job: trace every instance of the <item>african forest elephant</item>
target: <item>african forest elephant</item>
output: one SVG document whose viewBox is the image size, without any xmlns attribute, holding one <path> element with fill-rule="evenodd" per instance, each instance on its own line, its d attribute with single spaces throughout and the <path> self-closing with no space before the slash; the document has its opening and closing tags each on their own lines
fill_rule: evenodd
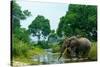
<svg viewBox="0 0 100 67">
<path fill-rule="evenodd" d="M 78 58 L 82 57 L 86 58 L 87 57 L 91 47 L 91 43 L 87 38 L 83 38 L 83 37 L 78 38 L 74 36 L 73 36 L 69 38 L 64 40 L 63 44 L 62 44 L 60 57 L 57 59 L 60 59 L 65 50 L 66 49 L 67 49 L 67 53 L 69 53 L 71 58 L 75 57 Z"/>
</svg>

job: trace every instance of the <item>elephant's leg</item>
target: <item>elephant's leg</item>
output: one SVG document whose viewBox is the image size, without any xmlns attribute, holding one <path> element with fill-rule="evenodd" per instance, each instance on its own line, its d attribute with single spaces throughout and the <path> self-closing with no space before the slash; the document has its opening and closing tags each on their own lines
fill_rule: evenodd
<svg viewBox="0 0 100 67">
<path fill-rule="evenodd" d="M 67 53 L 66 56 L 70 59 L 72 59 L 71 53 L 69 49 L 67 49 Z"/>
<path fill-rule="evenodd" d="M 82 58 L 84 58 L 84 60 L 88 59 L 89 50 L 85 50 L 84 52 L 83 50 Z"/>
<path fill-rule="evenodd" d="M 78 48 L 75 50 L 76 54 L 76 58 L 80 59 L 80 50 Z"/>
<path fill-rule="evenodd" d="M 80 59 L 80 53 L 78 52 L 76 52 L 76 58 Z"/>
<path fill-rule="evenodd" d="M 77 58 L 76 62 L 78 62 L 83 58 L 81 56 L 82 52 L 80 48 L 77 48 L 75 52 L 76 52 L 76 60 Z"/>
</svg>

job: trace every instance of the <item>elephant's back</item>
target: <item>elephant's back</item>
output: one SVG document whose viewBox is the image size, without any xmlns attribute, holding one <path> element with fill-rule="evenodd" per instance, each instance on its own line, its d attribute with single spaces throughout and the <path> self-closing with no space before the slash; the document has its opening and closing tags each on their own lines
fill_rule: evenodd
<svg viewBox="0 0 100 67">
<path fill-rule="evenodd" d="M 85 38 L 79 38 L 79 41 L 81 46 L 90 48 L 91 47 L 91 43 L 89 39 Z"/>
</svg>

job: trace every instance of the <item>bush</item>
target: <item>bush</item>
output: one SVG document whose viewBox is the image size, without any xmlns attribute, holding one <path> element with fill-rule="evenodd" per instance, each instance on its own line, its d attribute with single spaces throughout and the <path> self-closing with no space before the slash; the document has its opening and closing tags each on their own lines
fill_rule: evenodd
<svg viewBox="0 0 100 67">
<path fill-rule="evenodd" d="M 55 44 L 54 44 L 50 47 L 52 48 L 52 52 L 55 53 L 60 52 L 60 46 Z"/>
<path fill-rule="evenodd" d="M 50 48 L 50 47 L 47 42 L 48 41 L 39 41 L 37 45 L 38 46 L 41 48 L 46 49 Z"/>
</svg>

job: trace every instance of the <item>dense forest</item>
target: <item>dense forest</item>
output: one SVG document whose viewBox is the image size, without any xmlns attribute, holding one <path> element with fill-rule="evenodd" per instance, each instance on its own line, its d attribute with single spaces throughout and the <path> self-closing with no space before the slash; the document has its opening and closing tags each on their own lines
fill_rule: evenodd
<svg viewBox="0 0 100 67">
<path fill-rule="evenodd" d="M 60 18 L 60 21 L 59 26 L 57 32 L 59 36 L 67 35 L 65 36 L 79 35 L 84 36 L 92 40 L 96 41 L 97 39 L 97 20 L 96 22 L 97 16 L 97 11 L 95 10 L 97 10 L 96 6 L 82 5 L 74 5 L 70 4 L 69 6 L 69 10 L 70 11 L 66 12 L 66 15 Z"/>
<path fill-rule="evenodd" d="M 22 10 L 20 6 L 15 2 L 17 1 L 13 1 L 11 5 L 12 5 L 12 24 L 11 22 L 12 26 L 12 61 L 18 61 L 33 64 L 41 64 L 41 63 L 34 61 L 30 60 L 33 56 L 42 54 L 46 54 L 45 48 L 46 49 L 52 49 L 52 52 L 55 53 L 59 53 L 60 51 L 60 46 L 63 44 L 58 44 L 66 37 L 77 36 L 81 37 L 85 37 L 92 41 L 94 46 L 90 53 L 90 57 L 96 59 L 96 50 L 97 34 L 97 7 L 95 6 L 87 5 L 83 5 L 69 4 L 69 6 L 68 10 L 65 15 L 60 18 L 60 21 L 57 30 L 51 30 L 50 24 L 50 20 L 47 18 L 41 15 L 38 15 L 35 19 L 34 18 L 32 22 L 28 27 L 28 29 L 24 28 L 21 28 L 21 20 L 25 20 L 29 17 L 33 15 L 31 13 L 26 7 L 26 10 Z M 38 39 L 38 41 L 36 42 L 32 41 L 32 38 L 31 40 L 30 36 L 32 37 L 36 36 Z M 42 37 L 42 41 L 41 39 Z"/>
</svg>

